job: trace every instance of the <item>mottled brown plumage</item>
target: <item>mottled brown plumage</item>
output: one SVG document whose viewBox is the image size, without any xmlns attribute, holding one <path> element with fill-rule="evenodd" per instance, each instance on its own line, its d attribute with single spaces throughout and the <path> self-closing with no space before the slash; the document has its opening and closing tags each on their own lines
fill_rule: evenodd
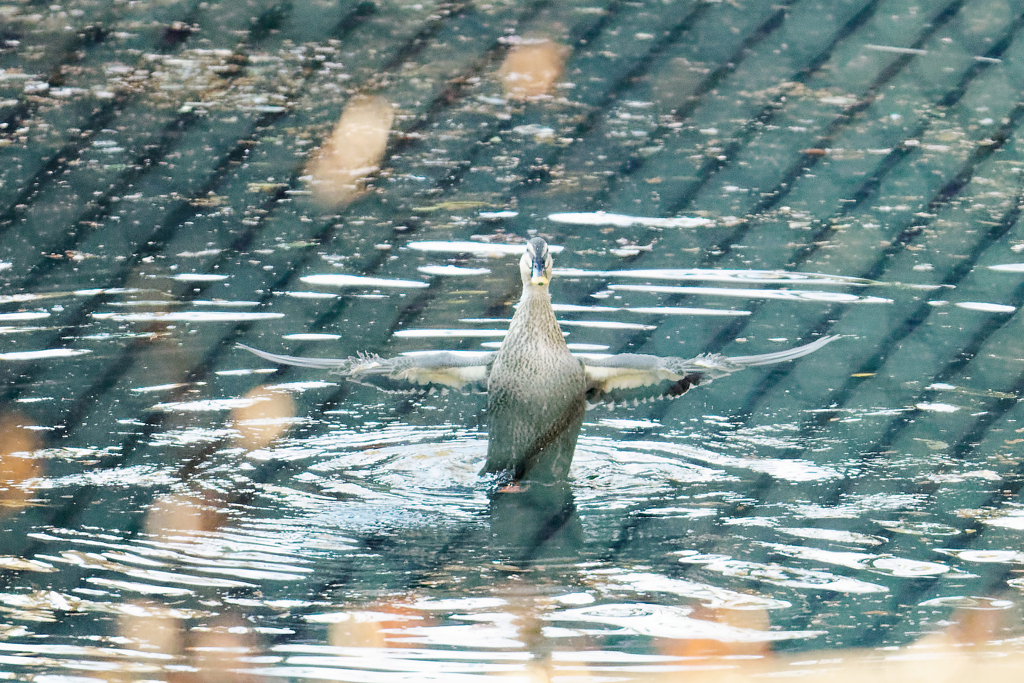
<svg viewBox="0 0 1024 683">
<path fill-rule="evenodd" d="M 583 363 L 569 351 L 553 311 L 548 286 L 551 276 L 552 259 L 544 239 L 532 238 L 520 263 L 523 288 L 522 297 L 511 321 L 507 335 L 492 363 L 487 382 L 489 439 L 488 454 L 482 473 L 504 473 L 513 480 L 558 481 L 567 475 L 585 410 L 586 379 Z"/>
</svg>

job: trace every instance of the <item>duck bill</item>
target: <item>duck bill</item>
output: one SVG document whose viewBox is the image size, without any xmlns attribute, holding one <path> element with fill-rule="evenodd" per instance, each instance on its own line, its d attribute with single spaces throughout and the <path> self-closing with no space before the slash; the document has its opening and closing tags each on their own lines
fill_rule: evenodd
<svg viewBox="0 0 1024 683">
<path fill-rule="evenodd" d="M 529 282 L 533 283 L 536 285 L 547 285 L 550 279 L 545 271 L 547 269 L 545 266 L 544 257 L 540 258 L 534 257 L 534 262 L 530 268 L 529 278 Z"/>
</svg>

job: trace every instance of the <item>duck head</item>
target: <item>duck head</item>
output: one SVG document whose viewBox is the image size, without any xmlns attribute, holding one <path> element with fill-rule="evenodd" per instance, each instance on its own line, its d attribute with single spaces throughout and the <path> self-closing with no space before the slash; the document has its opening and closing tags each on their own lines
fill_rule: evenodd
<svg viewBox="0 0 1024 683">
<path fill-rule="evenodd" d="M 524 286 L 530 284 L 540 286 L 546 286 L 551 278 L 553 261 L 546 242 L 542 238 L 536 237 L 527 241 L 526 250 L 520 262 L 521 275 Z"/>
</svg>

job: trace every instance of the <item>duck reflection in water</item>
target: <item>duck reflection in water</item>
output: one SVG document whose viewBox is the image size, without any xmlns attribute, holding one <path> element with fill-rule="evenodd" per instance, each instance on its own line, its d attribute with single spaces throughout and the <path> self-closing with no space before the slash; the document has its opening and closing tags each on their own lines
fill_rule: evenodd
<svg viewBox="0 0 1024 683">
<path fill-rule="evenodd" d="M 558 519 L 571 517 L 571 491 L 566 482 L 587 404 L 679 396 L 692 387 L 748 367 L 790 361 L 812 353 L 837 337 L 831 336 L 781 352 L 729 358 L 716 354 L 703 354 L 691 359 L 638 354 L 577 357 L 569 350 L 555 316 L 548 287 L 552 274 L 552 255 L 546 242 L 537 236 L 527 242 L 520 264 L 523 292 L 502 345 L 497 352 L 459 353 L 443 351 L 386 359 L 372 354 L 339 359 L 305 358 L 268 353 L 243 345 L 239 346 L 267 360 L 283 364 L 332 370 L 355 379 L 378 377 L 421 384 L 439 384 L 462 390 L 473 383 L 487 388 L 488 452 L 481 474 L 493 475 L 497 483 L 493 507 L 543 510 L 539 525 L 521 525 L 538 534 Z M 509 494 L 516 494 L 515 503 L 507 500 Z M 511 520 L 517 515 L 500 515 Z"/>
</svg>

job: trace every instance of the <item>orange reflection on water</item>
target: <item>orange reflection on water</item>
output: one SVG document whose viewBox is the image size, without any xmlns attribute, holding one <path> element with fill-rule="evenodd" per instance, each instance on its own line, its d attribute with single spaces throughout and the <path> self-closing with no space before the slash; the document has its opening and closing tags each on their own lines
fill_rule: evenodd
<svg viewBox="0 0 1024 683">
<path fill-rule="evenodd" d="M 739 641 L 725 641 L 709 639 L 695 639 L 677 640 L 661 639 L 658 650 L 663 654 L 685 657 L 720 656 L 765 656 L 771 653 L 770 643 L 766 641 L 745 642 Z M 771 623 L 766 609 L 712 609 L 698 606 L 690 616 L 695 619 L 701 619 L 742 629 L 758 631 L 768 631 Z"/>
<path fill-rule="evenodd" d="M 367 177 L 377 171 L 385 151 L 394 116 L 394 110 L 391 104 L 381 97 L 356 97 L 346 106 L 332 133 L 322 146 L 318 154 L 306 168 L 315 201 L 325 206 L 341 206 L 349 203 L 362 193 L 363 185 Z"/>
<path fill-rule="evenodd" d="M 1020 673 L 1024 668 L 1024 654 L 1017 638 L 1005 638 L 1008 626 L 1021 621 L 1018 607 L 986 607 L 984 603 L 998 604 L 1006 601 L 981 598 L 982 607 L 958 609 L 950 617 L 951 625 L 941 631 L 922 637 L 913 644 L 901 647 L 814 650 L 791 654 L 773 654 L 766 643 L 717 643 L 705 644 L 701 641 L 681 641 L 681 648 L 659 647 L 662 653 L 688 658 L 694 670 L 684 673 L 687 683 L 753 683 L 773 679 L 797 679 L 834 683 L 938 683 L 983 680 L 987 683 L 1010 683 L 1020 680 Z M 745 610 L 713 610 L 714 620 L 738 627 L 765 630 L 769 625 L 766 611 L 756 609 L 744 617 Z M 665 683 L 681 680 L 680 673 L 664 674 L 654 673 L 621 679 Z M 746 649 L 752 645 L 762 648 L 759 652 Z"/>
<path fill-rule="evenodd" d="M 551 94 L 562 73 L 564 60 L 567 52 L 565 47 L 549 41 L 517 45 L 509 51 L 498 72 L 507 97 L 519 100 Z"/>
<path fill-rule="evenodd" d="M 188 650 L 193 665 L 197 670 L 194 680 L 203 683 L 244 683 L 248 681 L 263 680 L 245 670 L 250 665 L 246 660 L 259 654 L 259 644 L 251 629 L 238 619 L 227 618 L 210 628 L 192 630 L 193 644 Z"/>
<path fill-rule="evenodd" d="M 184 536 L 214 531 L 220 527 L 226 519 L 225 502 L 216 493 L 207 490 L 186 494 L 174 494 L 158 498 L 153 502 L 147 514 L 145 525 L 148 533 L 162 537 Z"/>
<path fill-rule="evenodd" d="M 250 451 L 265 448 L 288 430 L 291 418 L 295 415 L 294 402 L 289 394 L 281 391 L 274 391 L 258 385 L 244 396 L 252 403 L 232 409 L 229 421 L 237 431 L 236 444 Z"/>
<path fill-rule="evenodd" d="M 41 474 L 41 468 L 33 454 L 43 446 L 39 437 L 31 428 L 32 423 L 19 413 L 7 413 L 0 416 L 0 516 L 25 506 L 30 498 L 31 490 L 28 483 Z"/>
<path fill-rule="evenodd" d="M 941 632 L 931 634 L 920 639 L 916 645 L 928 647 L 947 648 L 982 647 L 989 643 L 1000 641 L 1014 635 L 1012 628 L 1021 622 L 1021 606 L 1009 599 L 983 598 L 966 598 L 965 601 L 976 601 L 975 606 L 958 608 L 949 616 L 950 625 Z"/>
<path fill-rule="evenodd" d="M 334 615 L 328 631 L 328 643 L 336 647 L 364 647 L 373 648 L 412 647 L 412 645 L 399 640 L 389 640 L 389 637 L 400 637 L 402 629 L 412 626 L 430 625 L 434 622 L 421 611 L 412 608 L 407 597 L 396 600 L 385 600 L 369 604 L 363 610 L 345 612 Z"/>
<path fill-rule="evenodd" d="M 133 647 L 141 651 L 172 655 L 181 655 L 184 645 L 183 624 L 181 620 L 164 615 L 148 608 L 147 604 L 141 602 L 133 603 L 138 609 L 126 611 L 118 616 L 118 631 L 122 637 L 128 639 Z"/>
<path fill-rule="evenodd" d="M 683 679 L 689 683 L 761 683 L 772 680 L 801 680 L 822 683 L 954 683 L 979 680 L 989 683 L 1016 683 L 1024 666 L 1024 653 L 1015 649 L 1012 642 L 975 649 L 955 646 L 933 646 L 923 642 L 902 648 L 868 648 L 852 650 L 820 650 L 756 660 L 713 658 L 697 660 L 706 665 L 704 670 L 685 671 L 685 678 L 678 672 L 667 674 L 640 674 L 618 680 L 652 683 L 674 683 Z"/>
</svg>

